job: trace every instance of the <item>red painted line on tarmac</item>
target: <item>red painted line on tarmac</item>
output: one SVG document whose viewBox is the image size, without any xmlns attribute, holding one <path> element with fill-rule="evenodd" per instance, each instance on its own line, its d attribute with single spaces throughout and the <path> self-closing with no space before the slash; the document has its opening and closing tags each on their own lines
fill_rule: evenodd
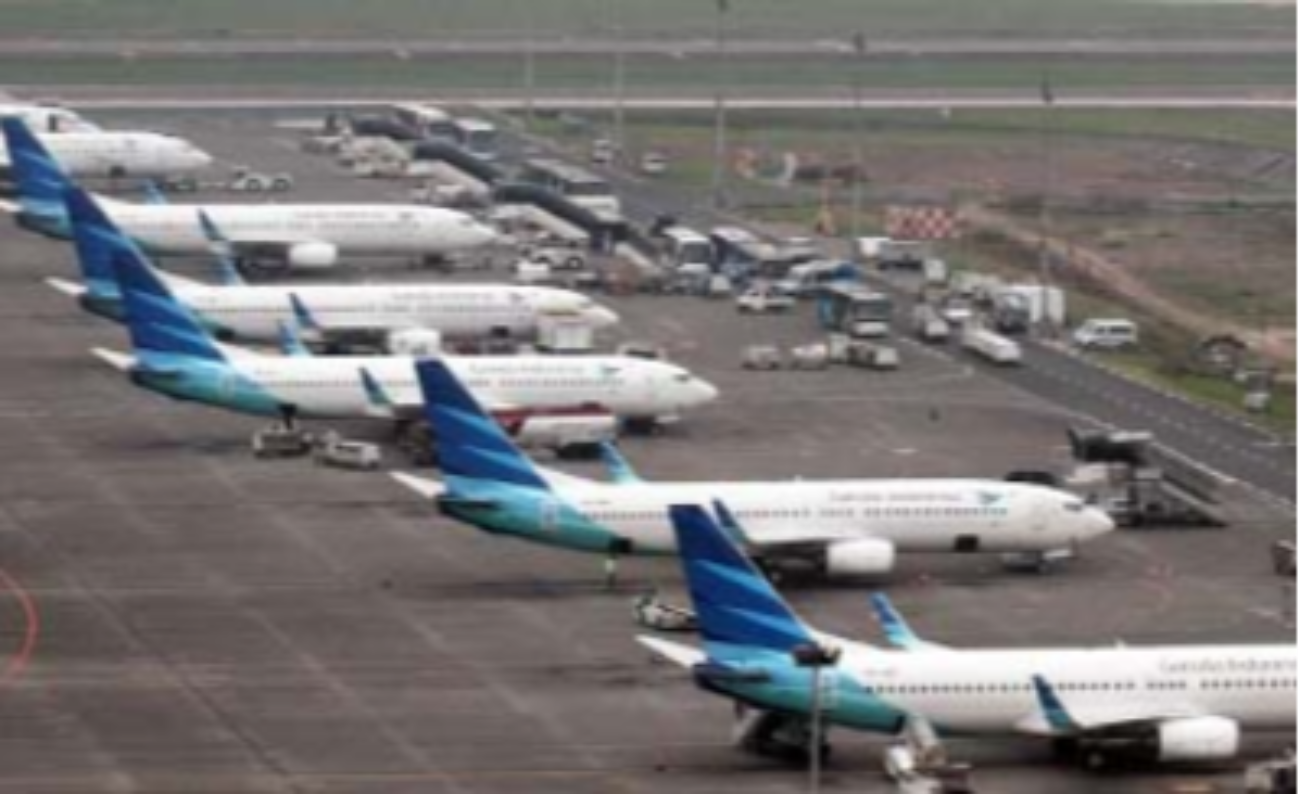
<svg viewBox="0 0 1300 794">
<path fill-rule="evenodd" d="M 41 628 L 39 612 L 34 599 L 21 584 L 4 570 L 0 568 L 0 588 L 11 592 L 18 603 L 23 614 L 24 624 L 23 638 L 20 647 L 7 663 L 0 674 L 0 685 L 6 684 L 20 677 L 27 667 L 35 652 Z"/>
</svg>

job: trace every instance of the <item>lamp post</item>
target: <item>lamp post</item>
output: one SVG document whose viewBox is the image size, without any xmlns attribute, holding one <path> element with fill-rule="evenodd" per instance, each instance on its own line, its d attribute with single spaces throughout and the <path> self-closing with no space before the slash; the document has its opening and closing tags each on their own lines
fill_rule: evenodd
<svg viewBox="0 0 1300 794">
<path fill-rule="evenodd" d="M 859 31 L 854 34 L 852 40 L 854 58 L 853 71 L 853 129 L 854 139 L 851 211 L 852 215 L 850 225 L 852 238 L 850 251 L 854 260 L 858 259 L 859 250 L 858 242 L 861 238 L 861 227 L 864 198 L 863 193 L 864 165 L 863 142 L 864 127 L 863 120 L 863 72 L 867 47 L 867 43 L 864 32 Z"/>
<path fill-rule="evenodd" d="M 1055 178 L 1054 147 L 1054 116 L 1055 96 L 1049 74 L 1044 73 L 1041 85 L 1042 115 L 1042 177 L 1039 219 L 1039 276 L 1041 288 L 1045 290 L 1051 283 L 1052 258 L 1050 248 L 1050 239 L 1052 227 L 1051 206 Z M 1044 324 L 1048 321 L 1044 312 Z"/>
<path fill-rule="evenodd" d="M 535 42 L 536 32 L 535 17 L 532 0 L 523 0 L 523 15 L 525 27 L 525 39 L 523 49 L 524 124 L 525 130 L 529 132 L 533 130 L 535 119 L 536 59 Z"/>
<path fill-rule="evenodd" d="M 730 8 L 730 0 L 716 0 L 717 12 L 715 34 L 716 48 L 714 109 L 715 113 L 713 176 L 712 181 L 712 207 L 716 210 L 723 209 L 725 202 L 727 161 L 726 114 L 726 91 L 728 35 L 727 18 Z"/>
<path fill-rule="evenodd" d="M 820 791 L 822 765 L 821 751 L 822 747 L 823 673 L 824 668 L 834 666 L 839 658 L 839 651 L 813 642 L 795 647 L 791 653 L 797 666 L 811 670 L 811 698 L 809 744 L 809 791 L 815 794 Z"/>
<path fill-rule="evenodd" d="M 614 56 L 613 75 L 614 83 L 613 138 L 615 149 L 614 155 L 616 160 L 622 160 L 625 147 L 625 106 L 626 58 L 622 11 L 622 0 L 610 0 L 611 34 L 614 40 Z"/>
</svg>

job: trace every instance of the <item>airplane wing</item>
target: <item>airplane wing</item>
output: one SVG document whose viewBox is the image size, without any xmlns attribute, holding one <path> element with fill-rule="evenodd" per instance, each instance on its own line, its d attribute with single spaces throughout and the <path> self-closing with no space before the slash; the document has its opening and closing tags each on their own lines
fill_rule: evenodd
<svg viewBox="0 0 1300 794">
<path fill-rule="evenodd" d="M 446 485 L 438 481 L 398 472 L 391 472 L 390 476 L 396 481 L 426 500 L 433 500 L 445 494 L 447 490 Z"/>
<path fill-rule="evenodd" d="M 0 199 L 0 211 L 10 214 L 14 214 L 21 211 L 21 205 L 15 202 L 5 199 Z"/>
<path fill-rule="evenodd" d="M 1043 676 L 1034 676 L 1034 685 L 1039 707 L 1016 724 L 1016 729 L 1025 734 L 1048 737 L 1075 736 L 1113 732 L 1172 720 L 1206 716 L 1204 712 L 1191 708 L 1164 706 L 1153 708 L 1138 701 L 1100 705 L 1072 706 L 1066 703 L 1055 688 Z"/>
</svg>

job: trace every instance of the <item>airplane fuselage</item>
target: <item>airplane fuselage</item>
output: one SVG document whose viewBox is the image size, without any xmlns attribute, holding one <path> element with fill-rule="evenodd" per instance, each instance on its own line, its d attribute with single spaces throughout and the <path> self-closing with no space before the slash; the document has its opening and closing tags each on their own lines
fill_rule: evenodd
<svg viewBox="0 0 1300 794">
<path fill-rule="evenodd" d="M 41 142 L 62 168 L 72 177 L 109 178 L 129 177 L 146 178 L 163 178 L 191 174 L 209 167 L 214 162 L 210 156 L 182 139 L 150 132 L 81 131 L 39 135 Z M 9 170 L 10 162 L 8 150 L 0 143 L 0 169 Z"/>
</svg>

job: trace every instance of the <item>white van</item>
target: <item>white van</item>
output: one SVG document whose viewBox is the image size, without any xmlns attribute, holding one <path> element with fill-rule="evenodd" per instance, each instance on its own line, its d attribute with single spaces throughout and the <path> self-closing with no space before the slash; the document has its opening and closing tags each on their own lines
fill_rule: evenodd
<svg viewBox="0 0 1300 794">
<path fill-rule="evenodd" d="M 1126 319 L 1094 319 L 1086 321 L 1073 332 L 1074 343 L 1079 347 L 1085 349 L 1114 350 L 1135 347 L 1139 340 L 1138 328 L 1134 322 Z"/>
</svg>

